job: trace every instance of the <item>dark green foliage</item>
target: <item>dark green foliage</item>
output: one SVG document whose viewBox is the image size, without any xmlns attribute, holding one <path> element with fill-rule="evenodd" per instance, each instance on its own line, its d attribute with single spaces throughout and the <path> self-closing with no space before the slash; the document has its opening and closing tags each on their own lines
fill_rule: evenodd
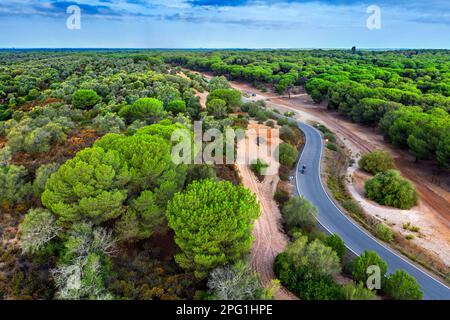
<svg viewBox="0 0 450 320">
<path fill-rule="evenodd" d="M 282 211 L 283 217 L 288 230 L 299 228 L 305 230 L 312 230 L 316 226 L 317 222 L 317 218 L 318 212 L 317 208 L 313 206 L 310 202 L 303 197 L 294 197 L 285 203 Z"/>
<path fill-rule="evenodd" d="M 418 194 L 413 184 L 401 176 L 399 172 L 395 170 L 388 170 L 387 172 L 378 174 L 372 179 L 367 181 L 365 185 L 366 195 L 369 199 L 373 200 L 382 205 L 391 206 L 402 209 L 409 209 L 417 204 L 418 200 Z"/>
<path fill-rule="evenodd" d="M 10 119 L 12 114 L 11 110 L 9 110 L 7 106 L 1 105 L 0 106 L 0 121 L 4 121 Z"/>
<path fill-rule="evenodd" d="M 358 163 L 361 168 L 368 172 L 373 174 L 377 174 L 381 172 L 385 172 L 391 169 L 395 169 L 395 163 L 389 152 L 385 151 L 381 151 L 377 150 L 363 155 Z"/>
<path fill-rule="evenodd" d="M 168 105 L 167 110 L 173 113 L 173 114 L 184 113 L 187 111 L 186 102 L 182 100 L 172 100 Z"/>
<path fill-rule="evenodd" d="M 232 89 L 216 89 L 209 94 L 207 100 L 208 102 L 215 99 L 219 99 L 224 100 L 229 111 L 230 112 L 236 112 L 238 109 L 242 104 L 242 96 L 240 92 L 240 91 Z"/>
<path fill-rule="evenodd" d="M 82 89 L 75 92 L 72 98 L 72 103 L 75 108 L 82 109 L 86 109 L 91 108 L 97 104 L 100 100 L 100 98 L 94 90 L 88 90 Z"/>
<path fill-rule="evenodd" d="M 153 98 L 141 98 L 132 104 L 124 107 L 119 111 L 119 115 L 129 124 L 136 120 L 140 120 L 144 121 L 149 124 L 155 123 L 162 119 L 165 115 L 164 107 L 163 106 L 163 102 Z"/>
<path fill-rule="evenodd" d="M 319 240 L 315 240 L 308 245 L 306 237 L 300 237 L 293 243 L 289 245 L 285 252 L 278 255 L 275 261 L 274 270 L 281 283 L 303 300 L 334 300 L 343 298 L 340 286 L 333 281 L 332 276 L 340 271 L 339 264 L 339 259 L 336 254 L 331 248 L 325 246 Z"/>
<path fill-rule="evenodd" d="M 279 206 L 283 207 L 288 200 L 290 199 L 290 195 L 287 191 L 281 190 L 277 190 L 275 193 L 274 198 L 276 202 L 277 202 Z"/>
<path fill-rule="evenodd" d="M 10 165 L 5 166 L 0 166 L 0 185 L 2 186 L 0 190 L 0 203 L 4 208 L 11 207 L 28 199 L 32 193 L 32 187 L 28 180 L 28 172 L 24 167 L 20 166 Z"/>
<path fill-rule="evenodd" d="M 357 301 L 366 300 L 374 300 L 375 298 L 375 294 L 373 291 L 369 290 L 365 287 L 364 283 L 360 282 L 358 284 L 350 283 L 346 285 L 344 285 L 342 289 L 343 299 L 348 300 L 359 300 Z"/>
<path fill-rule="evenodd" d="M 347 249 L 345 244 L 343 240 L 336 234 L 334 234 L 327 237 L 324 243 L 333 249 L 339 257 L 341 259 L 343 258 L 346 253 Z"/>
<path fill-rule="evenodd" d="M 382 240 L 388 242 L 392 241 L 394 238 L 394 237 L 393 233 L 389 226 L 385 225 L 387 224 L 380 223 L 378 224 L 377 224 L 375 229 L 377 237 Z"/>
<path fill-rule="evenodd" d="M 176 255 L 176 261 L 183 268 L 194 273 L 200 279 L 205 278 L 212 269 L 226 264 L 235 262 L 247 254 L 253 241 L 251 233 L 254 221 L 259 215 L 259 206 L 254 195 L 248 190 L 241 186 L 234 186 L 229 182 L 209 180 L 195 181 L 188 186 L 185 192 L 176 194 L 168 206 L 166 213 L 169 221 L 169 225 L 175 232 L 175 241 L 181 249 L 180 253 Z"/>
<path fill-rule="evenodd" d="M 336 144 L 335 144 L 331 142 L 330 142 L 326 144 L 326 146 L 329 150 L 336 151 L 338 150 Z"/>
<path fill-rule="evenodd" d="M 214 117 L 219 119 L 224 118 L 227 116 L 227 104 L 224 100 L 217 98 L 218 99 L 213 99 L 208 101 L 207 104 L 207 110 L 208 114 Z"/>
<path fill-rule="evenodd" d="M 384 289 L 387 295 L 394 299 L 399 300 L 421 300 L 423 295 L 420 287 L 414 277 L 411 276 L 406 272 L 402 270 L 398 270 L 389 276 L 386 282 Z"/>
<path fill-rule="evenodd" d="M 387 271 L 387 264 L 380 258 L 376 252 L 372 251 L 365 251 L 362 255 L 358 257 L 353 261 L 352 268 L 352 273 L 354 280 L 358 282 L 360 281 L 366 284 L 368 276 L 367 271 L 370 266 L 376 265 L 380 268 L 381 274 L 379 275 L 383 278 Z"/>
<path fill-rule="evenodd" d="M 251 170 L 255 173 L 256 176 L 260 177 L 264 175 L 265 175 L 266 170 L 269 166 L 265 161 L 261 159 L 257 159 L 255 162 L 250 165 Z"/>
<path fill-rule="evenodd" d="M 290 144 L 286 143 L 281 143 L 279 146 L 279 160 L 281 164 L 287 166 L 291 168 L 294 166 L 297 161 L 297 160 L 299 153 L 297 149 Z"/>
</svg>

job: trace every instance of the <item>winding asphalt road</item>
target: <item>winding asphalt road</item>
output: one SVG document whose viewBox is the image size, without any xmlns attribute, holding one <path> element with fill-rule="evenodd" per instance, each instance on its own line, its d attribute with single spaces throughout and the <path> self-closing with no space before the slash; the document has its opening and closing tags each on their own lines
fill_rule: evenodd
<svg viewBox="0 0 450 320">
<path fill-rule="evenodd" d="M 318 219 L 321 226 L 327 230 L 331 234 L 336 233 L 344 240 L 348 249 L 358 256 L 366 250 L 371 251 L 376 251 L 380 256 L 388 265 L 388 273 L 391 273 L 398 269 L 404 270 L 416 278 L 424 293 L 423 298 L 427 300 L 450 300 L 450 288 L 434 278 L 425 271 L 408 261 L 379 242 L 373 237 L 354 222 L 339 209 L 329 197 L 322 184 L 320 176 L 320 168 L 321 158 L 324 146 L 323 140 L 318 130 L 304 123 L 299 122 L 299 126 L 306 136 L 306 144 L 296 168 L 296 184 L 298 194 L 302 195 L 314 204 L 319 210 L 319 214 Z M 304 175 L 299 172 L 304 164 L 308 167 Z"/>
</svg>

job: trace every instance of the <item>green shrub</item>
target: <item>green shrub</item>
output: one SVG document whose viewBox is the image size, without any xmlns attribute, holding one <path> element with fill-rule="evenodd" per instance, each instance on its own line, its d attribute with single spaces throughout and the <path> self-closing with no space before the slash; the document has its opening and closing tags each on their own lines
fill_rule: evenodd
<svg viewBox="0 0 450 320">
<path fill-rule="evenodd" d="M 394 238 L 394 235 L 391 229 L 386 225 L 382 223 L 380 223 L 376 225 L 376 234 L 378 238 L 382 240 L 387 242 L 391 242 Z"/>
<path fill-rule="evenodd" d="M 328 132 L 324 134 L 324 138 L 328 140 L 329 142 L 334 143 L 336 142 L 336 138 L 335 137 L 331 132 Z"/>
<path fill-rule="evenodd" d="M 232 89 L 216 89 L 209 94 L 207 98 L 208 102 L 215 99 L 220 99 L 225 101 L 229 112 L 236 112 L 238 109 L 242 104 L 242 95 L 240 91 Z"/>
<path fill-rule="evenodd" d="M 337 146 L 333 143 L 332 142 L 328 142 L 326 145 L 327 148 L 333 151 L 337 151 L 338 150 Z"/>
<path fill-rule="evenodd" d="M 4 121 L 10 119 L 12 115 L 12 113 L 10 109 L 6 106 L 2 105 L 0 105 L 0 121 Z"/>
<path fill-rule="evenodd" d="M 260 213 L 259 205 L 254 194 L 242 186 L 235 186 L 231 183 L 226 181 L 216 181 L 210 179 L 192 182 L 184 192 L 176 194 L 168 205 L 166 213 L 170 227 L 175 231 L 175 240 L 181 251 L 175 257 L 176 262 L 184 269 L 194 273 L 197 278 L 203 279 L 215 268 L 236 262 L 248 254 L 253 240 L 252 233 L 253 223 Z"/>
<path fill-rule="evenodd" d="M 387 295 L 394 299 L 401 300 L 421 300 L 423 296 L 421 289 L 415 278 L 411 276 L 406 272 L 402 270 L 397 270 L 395 273 L 391 274 L 388 278 L 384 289 Z"/>
<path fill-rule="evenodd" d="M 337 234 L 334 234 L 328 237 L 327 237 L 324 243 L 333 249 L 341 260 L 345 256 L 347 249 L 345 243 Z"/>
<path fill-rule="evenodd" d="M 27 181 L 28 173 L 25 167 L 21 166 L 9 165 L 4 166 L 0 166 L 0 205 L 5 205 L 11 207 L 16 204 L 20 203 L 27 200 L 32 193 L 32 188 L 31 184 Z"/>
<path fill-rule="evenodd" d="M 277 190 L 275 193 L 274 197 L 275 201 L 279 204 L 280 207 L 283 207 L 288 200 L 289 200 L 290 196 L 290 195 L 287 191 L 281 190 Z"/>
<path fill-rule="evenodd" d="M 176 114 L 181 113 L 185 113 L 187 110 L 186 102 L 178 99 L 179 100 L 174 100 L 169 103 L 167 107 L 167 110 L 171 112 L 176 115 Z"/>
<path fill-rule="evenodd" d="M 125 129 L 125 124 L 123 120 L 117 115 L 112 113 L 108 113 L 104 115 L 99 115 L 93 120 L 93 124 L 100 134 L 113 133 L 119 133 L 123 130 Z"/>
<path fill-rule="evenodd" d="M 288 124 L 289 122 L 289 120 L 283 117 L 279 117 L 281 118 L 278 118 L 277 123 L 278 125 L 283 126 Z"/>
<path fill-rule="evenodd" d="M 265 174 L 266 170 L 269 166 L 265 161 L 261 159 L 257 159 L 255 162 L 250 165 L 251 170 L 259 177 L 263 176 Z"/>
<path fill-rule="evenodd" d="M 284 220 L 289 231 L 295 228 L 299 228 L 305 230 L 310 230 L 314 228 L 317 223 L 316 219 L 318 214 L 318 209 L 311 204 L 308 200 L 301 196 L 296 196 L 287 201 L 284 206 L 282 212 Z"/>
<path fill-rule="evenodd" d="M 271 128 L 274 128 L 275 126 L 275 122 L 273 120 L 270 120 L 266 121 L 265 125 Z"/>
<path fill-rule="evenodd" d="M 279 146 L 279 160 L 281 164 L 291 168 L 294 166 L 297 161 L 297 160 L 299 153 L 297 149 L 290 144 L 286 143 L 281 143 Z"/>
<path fill-rule="evenodd" d="M 365 154 L 362 156 L 359 162 L 359 165 L 362 169 L 375 175 L 376 174 L 395 168 L 395 163 L 389 152 L 385 151 L 373 151 L 373 152 Z"/>
<path fill-rule="evenodd" d="M 348 300 L 374 300 L 376 296 L 374 292 L 366 288 L 362 282 L 360 282 L 357 284 L 351 283 L 344 285 L 342 289 L 343 299 Z"/>
<path fill-rule="evenodd" d="M 82 89 L 75 92 L 72 98 L 72 103 L 75 108 L 82 109 L 86 109 L 90 108 L 94 106 L 99 102 L 100 98 L 94 90 L 90 90 Z"/>
<path fill-rule="evenodd" d="M 127 124 L 129 124 L 137 120 L 141 120 L 149 124 L 155 123 L 162 119 L 166 114 L 163 106 L 163 102 L 159 100 L 152 98 L 142 98 L 139 99 L 131 105 L 128 105 L 124 107 L 119 111 L 119 115 L 124 118 Z"/>
<path fill-rule="evenodd" d="M 418 194 L 413 184 L 409 181 L 403 178 L 397 170 L 389 170 L 384 173 L 379 173 L 372 179 L 368 180 L 365 184 L 366 195 L 369 199 L 373 200 L 382 205 L 391 206 L 402 209 L 409 209 L 416 205 L 418 201 Z"/>
<path fill-rule="evenodd" d="M 405 236 L 405 239 L 408 240 L 412 240 L 416 237 L 412 234 L 409 234 Z"/>
<path fill-rule="evenodd" d="M 306 237 L 301 236 L 287 247 L 286 251 L 278 255 L 275 260 L 274 269 L 277 276 L 283 285 L 294 293 L 302 300 L 334 300 L 343 298 L 340 286 L 334 282 L 332 277 L 340 271 L 339 259 L 334 251 L 320 242 L 318 239 L 308 244 Z"/>
<path fill-rule="evenodd" d="M 284 116 L 287 117 L 291 117 L 295 115 L 295 113 L 291 111 L 288 111 L 284 113 Z"/>
<path fill-rule="evenodd" d="M 34 191 L 36 196 L 40 197 L 42 193 L 45 189 L 45 186 L 47 181 L 54 172 L 56 172 L 59 167 L 59 164 L 55 163 L 51 163 L 49 164 L 45 164 L 39 167 L 36 171 L 35 179 L 33 183 L 33 185 Z"/>
<path fill-rule="evenodd" d="M 387 264 L 379 256 L 375 251 L 364 251 L 362 255 L 356 258 L 355 259 L 352 264 L 352 275 L 355 281 L 360 282 L 366 283 L 369 275 L 367 273 L 368 267 L 376 265 L 380 268 L 381 273 L 380 276 L 383 278 L 387 271 Z"/>
<path fill-rule="evenodd" d="M 358 216 L 363 216 L 363 210 L 359 203 L 352 199 L 348 199 L 343 201 L 342 200 L 342 205 L 344 209 L 345 209 L 349 212 Z"/>
</svg>

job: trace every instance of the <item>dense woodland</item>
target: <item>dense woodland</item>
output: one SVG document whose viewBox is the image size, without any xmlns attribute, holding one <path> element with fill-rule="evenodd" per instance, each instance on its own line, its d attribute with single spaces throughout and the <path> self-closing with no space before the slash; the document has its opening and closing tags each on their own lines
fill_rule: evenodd
<svg viewBox="0 0 450 320">
<path fill-rule="evenodd" d="M 329 109 L 336 110 L 356 122 L 378 127 L 388 140 L 398 147 L 408 149 L 416 156 L 417 160 L 426 159 L 436 159 L 441 167 L 450 169 L 450 52 L 445 50 L 369 51 L 320 50 L 308 51 L 221 51 L 181 53 L 173 52 L 165 54 L 165 60 L 192 69 L 211 72 L 236 80 L 245 80 L 264 90 L 271 85 L 279 94 L 288 93 L 295 86 L 303 86 L 316 103 L 326 103 Z"/>
<path fill-rule="evenodd" d="M 248 258 L 253 239 L 252 228 L 261 211 L 256 196 L 242 186 L 233 168 L 216 165 L 176 165 L 171 161 L 172 133 L 181 128 L 191 137 L 193 120 L 202 120 L 204 129 L 246 128 L 251 119 L 270 127 L 279 126 L 283 142 L 280 147 L 280 177 L 286 181 L 297 159 L 300 133 L 296 125 L 264 108 L 264 102 L 243 103 L 241 92 L 231 89 L 225 77 L 214 77 L 210 82 L 192 72 L 180 73 L 180 66 L 223 74 L 232 79 L 246 79 L 260 86 L 273 84 L 280 93 L 295 85 L 304 85 L 317 102 L 324 101 L 357 120 L 379 125 L 393 143 L 411 149 L 419 159 L 435 157 L 443 167 L 449 165 L 450 145 L 449 123 L 450 64 L 447 52 L 354 53 L 339 51 L 216 52 L 50 51 L 0 52 L 0 201 L 2 242 L 0 248 L 0 299 L 271 299 L 277 286 L 262 288 L 258 275 L 250 269 Z M 374 262 L 386 269 L 384 262 L 373 252 L 348 262 L 343 242 L 335 235 L 327 236 L 315 229 L 315 208 L 306 200 L 277 192 L 276 198 L 282 209 L 286 230 L 292 241 L 287 250 L 276 259 L 275 270 L 282 284 L 303 299 L 373 299 L 375 294 L 363 288 L 364 268 Z M 391 298 L 419 299 L 422 295 L 414 279 L 400 272 L 387 278 L 381 292 Z M 343 271 L 356 283 L 341 287 L 333 278 Z M 196 94 L 207 91 L 208 95 L 205 110 Z M 258 174 L 265 164 L 258 162 L 251 168 Z"/>
</svg>

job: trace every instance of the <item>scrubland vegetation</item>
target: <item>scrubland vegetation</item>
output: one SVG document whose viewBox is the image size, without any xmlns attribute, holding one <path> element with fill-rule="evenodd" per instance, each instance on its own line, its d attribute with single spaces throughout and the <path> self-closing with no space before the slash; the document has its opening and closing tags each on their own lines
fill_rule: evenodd
<svg viewBox="0 0 450 320">
<path fill-rule="evenodd" d="M 280 179 L 287 181 L 295 164 L 303 138 L 296 124 L 266 109 L 263 101 L 243 103 L 241 93 L 230 88 L 226 78 L 251 81 L 256 85 L 272 85 L 280 93 L 290 92 L 292 86 L 303 85 L 317 103 L 327 101 L 329 106 L 359 122 L 378 126 L 393 144 L 411 150 L 418 160 L 433 158 L 444 168 L 449 164 L 449 60 L 444 51 L 350 54 L 343 51 L 308 51 L 120 52 L 26 52 L 0 53 L 0 199 L 2 243 L 0 249 L 0 299 L 272 299 L 275 288 L 263 288 L 248 263 L 254 221 L 258 218 L 260 209 L 256 197 L 239 183 L 237 175 L 231 167 L 207 165 L 176 165 L 171 161 L 172 131 L 182 129 L 192 136 L 193 120 L 203 120 L 203 129 L 246 128 L 250 117 L 269 126 L 280 125 Z M 373 253 L 367 253 L 349 264 L 344 242 L 336 235 L 325 235 L 316 229 L 316 210 L 305 198 L 293 198 L 279 190 L 276 195 L 292 243 L 276 258 L 275 271 L 282 284 L 303 299 L 373 299 L 376 294 L 363 287 L 367 263 L 377 263 L 385 270 L 385 264 Z M 404 207 L 415 205 L 415 190 L 396 173 L 390 160 L 383 155 L 375 155 L 376 160 L 366 157 L 361 166 L 377 176 L 367 187 L 368 196 L 383 204 Z M 383 286 L 378 294 L 397 299 L 420 299 L 421 293 L 414 279 L 401 271 L 387 277 L 383 272 Z M 217 74 L 209 82 L 197 74 L 181 70 L 180 66 Z M 345 286 L 337 283 L 336 277 L 343 272 L 355 281 Z M 251 169 L 261 175 L 266 164 L 259 160 Z M 330 150 L 337 147 L 332 132 L 326 132 Z M 205 108 L 201 105 L 198 94 L 207 91 L 208 95 Z M 391 184 L 402 186 L 400 191 L 389 192 Z"/>
</svg>

